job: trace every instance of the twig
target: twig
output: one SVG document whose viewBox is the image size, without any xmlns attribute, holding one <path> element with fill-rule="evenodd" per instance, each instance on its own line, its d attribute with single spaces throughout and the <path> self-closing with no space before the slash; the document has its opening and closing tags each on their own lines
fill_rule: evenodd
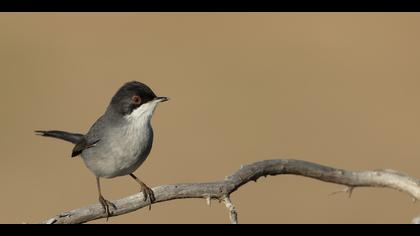
<svg viewBox="0 0 420 236">
<path fill-rule="evenodd" d="M 243 185 L 251 181 L 255 181 L 262 176 L 288 174 L 304 176 L 327 182 L 339 184 L 346 186 L 349 194 L 355 187 L 382 187 L 389 188 L 404 192 L 410 195 L 414 200 L 420 200 L 420 181 L 403 173 L 391 170 L 357 171 L 349 171 L 325 166 L 305 161 L 297 160 L 265 160 L 244 166 L 233 174 L 222 181 L 206 183 L 197 183 L 165 185 L 153 188 L 156 199 L 155 203 L 178 199 L 192 198 L 213 199 L 217 199 L 226 203 L 230 211 L 232 222 L 236 222 L 236 211 L 228 196 Z M 106 214 L 100 204 L 96 204 L 62 213 L 53 218 L 46 220 L 40 223 L 69 224 L 83 223 L 102 218 L 106 218 Z M 113 202 L 118 208 L 111 213 L 115 216 L 129 213 L 148 206 L 148 202 L 144 202 L 142 192 Z"/>
<path fill-rule="evenodd" d="M 229 196 L 226 196 L 223 200 L 225 204 L 227 209 L 228 209 L 230 218 L 232 224 L 238 224 L 237 216 L 237 212 L 235 207 L 232 203 Z"/>
</svg>

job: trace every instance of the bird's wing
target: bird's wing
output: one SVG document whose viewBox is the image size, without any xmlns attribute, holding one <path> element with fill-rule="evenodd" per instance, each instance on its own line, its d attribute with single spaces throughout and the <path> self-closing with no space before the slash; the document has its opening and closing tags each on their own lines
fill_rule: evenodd
<svg viewBox="0 0 420 236">
<path fill-rule="evenodd" d="M 101 116 L 92 126 L 86 135 L 78 142 L 76 144 L 72 151 L 72 157 L 78 156 L 79 155 L 85 150 L 92 147 L 97 143 L 103 138 L 103 134 L 105 127 L 106 121 L 104 116 Z"/>
<path fill-rule="evenodd" d="M 101 139 L 96 140 L 92 142 L 87 142 L 89 141 L 85 138 L 83 138 L 80 142 L 76 144 L 72 151 L 72 153 L 71 157 L 74 157 L 80 155 L 84 150 L 95 146 L 100 140 Z"/>
</svg>

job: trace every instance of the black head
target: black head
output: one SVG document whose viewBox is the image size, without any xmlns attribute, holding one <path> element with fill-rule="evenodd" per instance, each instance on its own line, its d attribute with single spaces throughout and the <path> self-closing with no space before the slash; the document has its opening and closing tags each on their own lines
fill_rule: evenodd
<svg viewBox="0 0 420 236">
<path fill-rule="evenodd" d="M 113 97 L 111 101 L 110 106 L 115 111 L 123 115 L 131 114 L 132 111 L 136 109 L 142 105 L 157 99 L 164 101 L 169 100 L 164 97 L 157 97 L 153 91 L 146 85 L 140 82 L 135 81 L 131 81 L 124 84 L 116 93 Z"/>
</svg>

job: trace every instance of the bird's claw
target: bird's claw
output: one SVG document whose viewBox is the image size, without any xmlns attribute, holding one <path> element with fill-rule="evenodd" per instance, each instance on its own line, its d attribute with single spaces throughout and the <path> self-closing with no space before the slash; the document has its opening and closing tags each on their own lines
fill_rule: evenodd
<svg viewBox="0 0 420 236">
<path fill-rule="evenodd" d="M 149 200 L 149 210 L 151 210 L 151 206 L 156 200 L 153 190 L 146 185 L 144 184 L 143 183 L 142 188 L 141 192 L 142 192 L 144 196 L 144 200 L 146 201 Z"/>
<path fill-rule="evenodd" d="M 99 201 L 102 206 L 104 210 L 107 215 L 106 221 L 108 221 L 109 217 L 113 215 L 111 213 L 110 211 L 110 207 L 111 207 L 115 210 L 118 208 L 111 202 L 107 200 L 102 196 L 99 196 Z"/>
</svg>

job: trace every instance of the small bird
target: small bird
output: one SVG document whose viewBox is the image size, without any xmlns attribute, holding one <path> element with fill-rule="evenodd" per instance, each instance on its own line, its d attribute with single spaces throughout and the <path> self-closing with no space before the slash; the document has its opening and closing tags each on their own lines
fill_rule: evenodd
<svg viewBox="0 0 420 236">
<path fill-rule="evenodd" d="M 86 166 L 96 177 L 97 186 L 99 197 L 99 201 L 107 215 L 107 220 L 111 215 L 110 207 L 116 209 L 115 205 L 104 198 L 101 192 L 100 178 L 111 178 L 129 175 L 140 185 L 145 201 L 149 200 L 149 210 L 155 199 L 153 191 L 144 183 L 137 178 L 133 173 L 146 159 L 151 151 L 153 140 L 153 130 L 151 124 L 151 118 L 158 104 L 170 100 L 166 97 L 157 97 L 153 91 L 146 85 L 140 82 L 132 81 L 124 84 L 116 93 L 112 98 L 104 114 L 95 122 L 86 135 L 55 130 L 45 131 L 35 131 L 37 135 L 61 139 L 75 144 L 72 152 L 71 157 L 81 156 Z"/>
</svg>

